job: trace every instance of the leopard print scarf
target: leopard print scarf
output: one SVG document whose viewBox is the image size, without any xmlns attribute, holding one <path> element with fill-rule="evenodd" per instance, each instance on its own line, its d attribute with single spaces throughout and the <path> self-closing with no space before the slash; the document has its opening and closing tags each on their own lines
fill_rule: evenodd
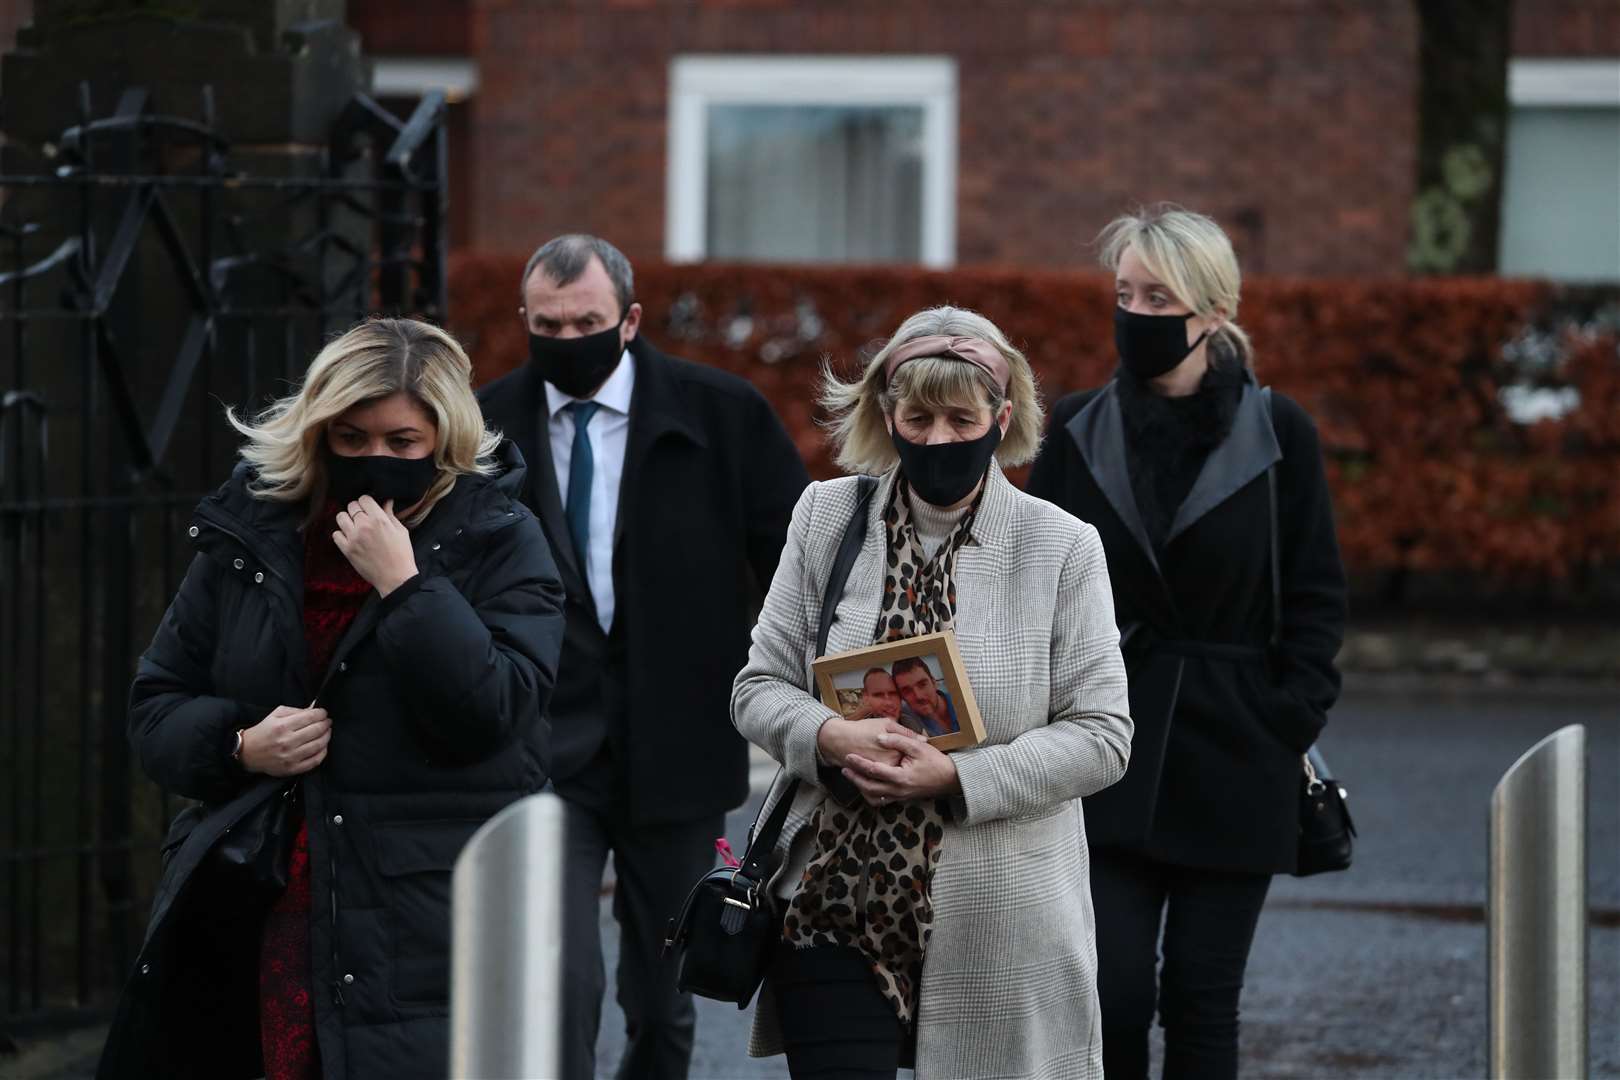
<svg viewBox="0 0 1620 1080">
<path fill-rule="evenodd" d="M 846 807 L 827 800 L 808 824 L 814 838 L 813 854 L 784 918 L 784 939 L 795 947 L 853 946 L 871 962 L 880 990 L 909 1028 L 915 1016 L 916 990 L 933 922 L 930 880 L 939 859 L 948 805 L 944 799 Z M 903 479 L 897 481 L 883 516 L 887 537 L 887 561 L 883 602 L 873 642 L 896 641 L 949 628 L 953 624 L 957 598 L 953 579 L 956 553 L 969 539 L 978 504 L 974 503 L 936 553 L 926 558 L 910 512 L 908 488 Z"/>
</svg>

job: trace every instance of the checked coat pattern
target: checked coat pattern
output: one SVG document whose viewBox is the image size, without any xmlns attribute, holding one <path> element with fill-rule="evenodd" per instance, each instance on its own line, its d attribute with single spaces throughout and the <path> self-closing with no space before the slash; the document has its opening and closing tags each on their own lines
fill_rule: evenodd
<svg viewBox="0 0 1620 1080">
<path fill-rule="evenodd" d="M 1048 503 L 1023 494 L 992 466 L 971 541 L 958 552 L 956 635 L 987 731 L 986 744 L 953 753 L 961 783 L 932 884 L 936 918 L 918 992 L 916 1067 L 919 1080 L 1015 1078 L 1101 1078 L 1101 1031 L 1096 995 L 1095 935 L 1081 799 L 1117 781 L 1125 773 L 1133 730 L 1104 553 L 1095 529 Z M 785 548 L 754 633 L 749 658 L 732 691 L 732 717 L 739 731 L 804 782 L 782 836 L 786 866 L 803 865 L 792 848 L 809 842 L 801 829 L 825 796 L 817 781 L 816 732 L 831 712 L 812 696 L 810 675 L 821 596 L 841 536 L 856 502 L 856 480 L 844 478 L 810 485 L 795 508 Z M 898 474 L 890 471 L 871 500 L 868 532 L 831 629 L 830 653 L 869 645 L 883 589 L 885 530 L 880 518 Z M 767 985 L 756 1008 L 751 1055 L 781 1053 L 774 1000 Z"/>
</svg>

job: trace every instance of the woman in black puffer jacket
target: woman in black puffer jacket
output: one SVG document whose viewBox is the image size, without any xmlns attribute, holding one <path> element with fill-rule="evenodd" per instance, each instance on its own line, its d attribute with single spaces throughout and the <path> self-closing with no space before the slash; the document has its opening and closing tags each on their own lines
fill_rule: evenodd
<svg viewBox="0 0 1620 1080">
<path fill-rule="evenodd" d="M 483 429 L 464 351 L 442 330 L 411 320 L 378 320 L 356 327 L 319 353 L 299 390 L 250 424 L 230 417 L 246 437 L 242 463 L 221 490 L 200 503 L 187 528 L 198 554 L 139 665 L 131 694 L 129 733 L 145 772 L 168 791 L 197 800 L 172 826 L 147 936 L 104 1050 L 99 1077 L 317 1078 L 443 1076 L 448 1059 L 449 876 L 458 852 L 476 828 L 504 806 L 544 785 L 549 762 L 544 713 L 555 677 L 562 632 L 562 590 L 543 532 L 516 497 L 525 467 L 514 449 Z M 266 889 L 221 859 L 221 841 L 262 819 L 267 800 L 287 800 L 290 817 L 285 889 Z"/>
</svg>

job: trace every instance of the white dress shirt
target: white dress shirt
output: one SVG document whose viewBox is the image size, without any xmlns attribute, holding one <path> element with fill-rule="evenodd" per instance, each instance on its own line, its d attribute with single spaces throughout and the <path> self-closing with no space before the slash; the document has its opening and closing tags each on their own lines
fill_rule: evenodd
<svg viewBox="0 0 1620 1080">
<path fill-rule="evenodd" d="M 575 552 L 584 572 L 597 610 L 599 624 L 605 632 L 610 631 L 615 610 L 612 562 L 620 487 L 623 474 L 629 428 L 629 414 L 635 379 L 634 358 L 626 349 L 617 368 L 591 400 L 601 406 L 587 426 L 594 463 L 589 526 L 589 552 Z M 577 400 L 546 381 L 545 388 L 549 420 L 550 444 L 559 495 L 564 508 L 567 504 L 572 447 L 575 433 L 574 416 L 565 409 Z"/>
</svg>

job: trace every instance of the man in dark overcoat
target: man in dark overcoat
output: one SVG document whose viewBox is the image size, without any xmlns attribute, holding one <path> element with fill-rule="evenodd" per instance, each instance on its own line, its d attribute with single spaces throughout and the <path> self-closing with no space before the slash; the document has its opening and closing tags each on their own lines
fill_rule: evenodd
<svg viewBox="0 0 1620 1080">
<path fill-rule="evenodd" d="M 686 1077 L 696 1021 L 691 998 L 676 991 L 673 964 L 659 958 L 665 929 L 697 877 L 711 867 L 726 812 L 748 796 L 748 748 L 728 720 L 731 682 L 745 661 L 753 612 L 774 574 L 792 510 L 809 477 L 792 441 L 763 395 L 740 377 L 663 354 L 640 336 L 642 308 L 634 299 L 632 267 L 614 245 L 596 237 L 568 234 L 539 247 L 523 271 L 519 312 L 529 336 L 530 362 L 479 393 L 487 421 L 518 445 L 531 467 L 524 499 L 539 518 L 555 552 L 566 590 L 566 636 L 551 710 L 555 787 L 570 810 L 563 1047 L 565 1076 L 591 1078 L 605 979 L 599 936 L 599 897 L 607 855 L 614 858 L 613 910 L 621 935 L 617 985 L 628 1029 L 620 1077 Z"/>
</svg>

